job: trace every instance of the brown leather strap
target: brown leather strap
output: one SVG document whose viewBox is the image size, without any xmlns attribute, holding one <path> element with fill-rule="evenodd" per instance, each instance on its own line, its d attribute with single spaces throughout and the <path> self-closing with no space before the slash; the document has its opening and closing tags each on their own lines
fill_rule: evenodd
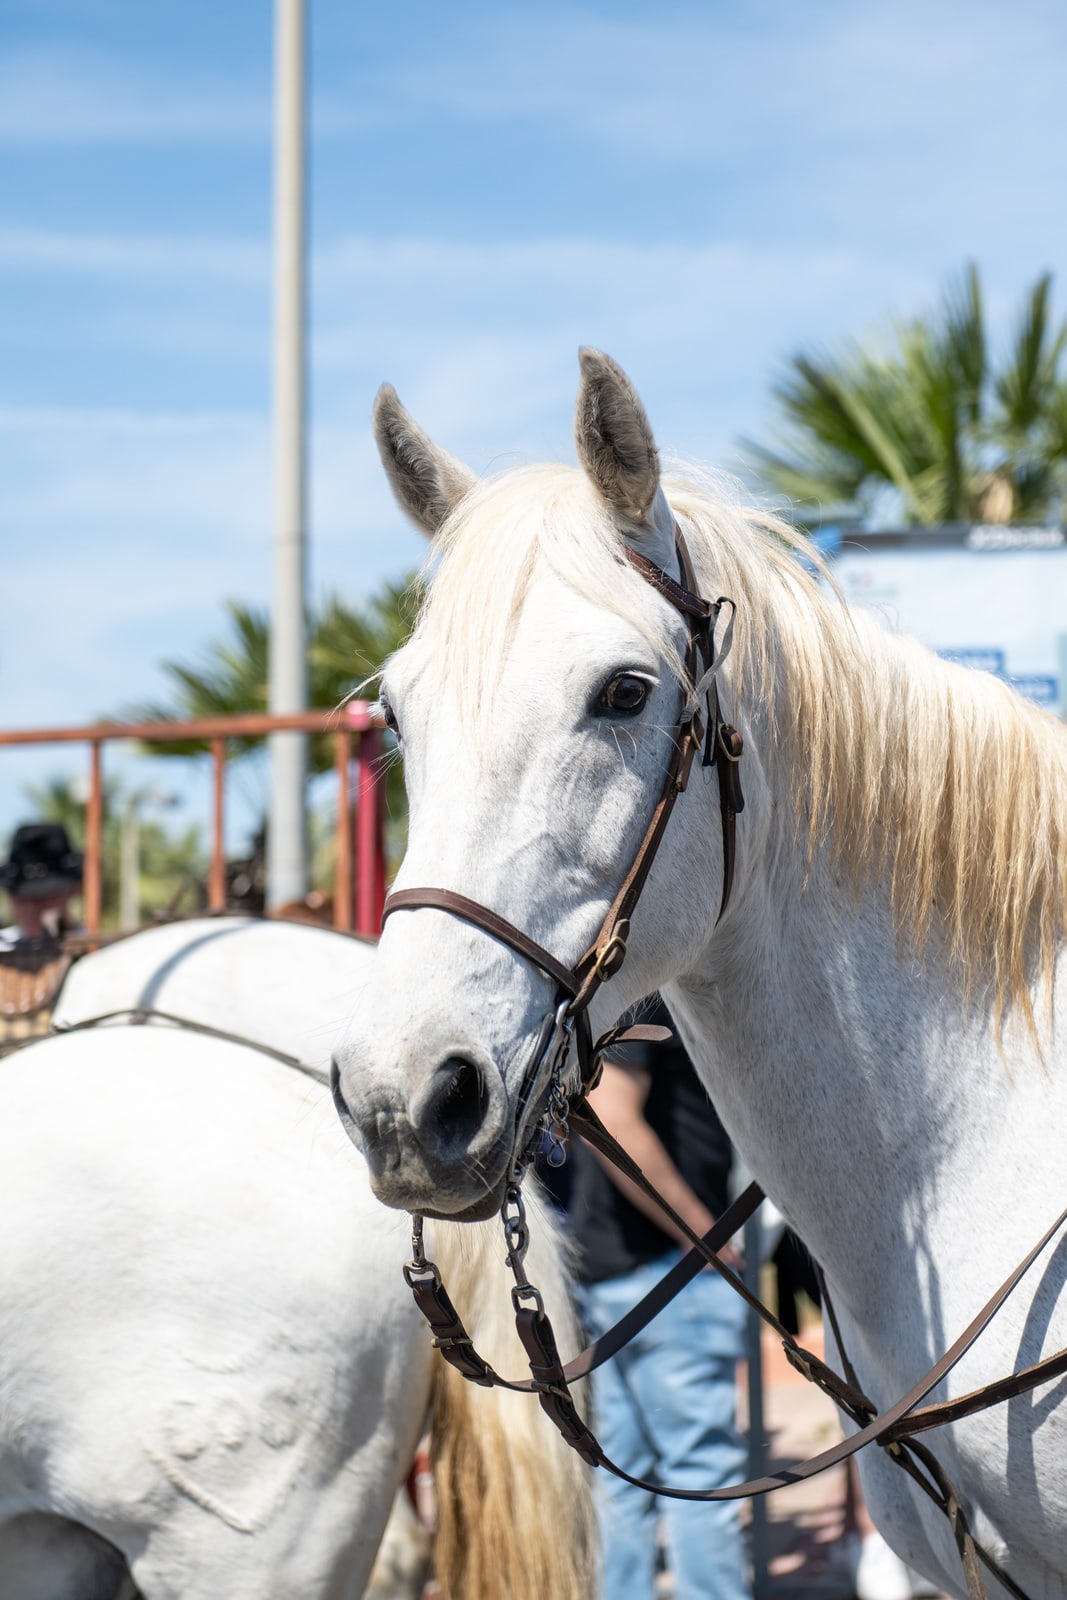
<svg viewBox="0 0 1067 1600">
<path fill-rule="evenodd" d="M 631 866 L 604 920 L 594 943 L 576 965 L 575 972 L 582 982 L 571 1010 L 576 1013 L 586 1008 L 601 985 L 618 972 L 625 958 L 631 917 L 642 892 L 678 796 L 686 787 L 698 743 L 689 727 L 680 727 L 674 733 L 675 743 L 660 796 Z"/>
<path fill-rule="evenodd" d="M 382 915 L 382 923 L 397 910 L 430 908 L 443 911 L 475 925 L 526 958 L 552 978 L 565 993 L 574 995 L 579 987 L 574 974 L 545 949 L 497 913 L 456 891 L 428 887 L 395 891 L 386 898 Z"/>
<path fill-rule="evenodd" d="M 509 1386 L 500 1379 L 488 1362 L 478 1354 L 433 1265 L 420 1268 L 409 1265 L 405 1270 L 405 1277 L 418 1307 L 434 1334 L 434 1344 L 445 1358 L 470 1381 L 484 1387 Z"/>
<path fill-rule="evenodd" d="M 722 844 L 723 870 L 721 897 L 717 920 L 721 920 L 729 901 L 734 878 L 736 855 L 736 818 L 745 806 L 740 781 L 740 763 L 743 752 L 743 738 L 734 727 L 722 718 L 717 680 L 712 685 L 709 695 L 707 737 L 709 744 L 705 754 L 705 765 L 714 764 L 718 774 Z M 714 628 L 722 606 L 728 603 L 733 609 L 733 602 L 721 596 L 714 606 L 707 605 L 707 631 L 703 642 L 706 666 L 711 665 L 715 649 Z M 697 590 L 697 580 L 686 542 L 677 529 L 677 546 L 680 569 L 689 590 Z"/>
<path fill-rule="evenodd" d="M 442 888 L 426 887 L 396 891 L 386 899 L 382 922 L 396 910 L 434 908 L 468 921 L 515 951 L 555 980 L 561 993 L 571 998 L 570 1016 L 581 1021 L 596 990 L 619 970 L 626 956 L 630 921 L 646 882 L 678 796 L 687 786 L 693 760 L 706 732 L 708 740 L 704 763 L 714 762 L 718 769 L 723 842 L 723 877 L 719 916 L 724 912 L 734 876 L 736 816 L 744 805 L 737 773 L 742 748 L 740 737 L 721 717 L 717 687 L 713 684 L 708 697 L 708 725 L 704 729 L 699 710 L 685 705 L 672 736 L 672 749 L 661 792 L 637 852 L 593 943 L 572 970 L 500 914 L 458 892 Z M 625 546 L 626 560 L 686 619 L 685 679 L 691 695 L 714 659 L 714 625 L 723 601 L 710 603 L 698 594 L 693 566 L 681 529 L 675 525 L 676 550 L 683 581 L 679 583 L 639 553 Z M 595 1064 L 588 1049 L 581 1051 L 583 1077 L 588 1081 Z M 578 1029 L 579 1045 L 585 1035 Z"/>
<path fill-rule="evenodd" d="M 630 869 L 593 944 L 575 967 L 584 980 L 574 1010 L 586 1007 L 599 986 L 618 971 L 625 956 L 630 921 L 652 865 L 677 798 L 687 787 L 693 759 L 705 732 L 708 740 L 706 763 L 717 767 L 723 847 L 723 880 L 718 918 L 724 913 L 732 888 L 736 854 L 736 818 L 744 804 L 738 769 L 744 745 L 736 729 L 722 720 L 717 684 L 713 683 L 709 695 L 707 730 L 702 730 L 699 714 L 690 720 L 682 719 L 673 732 L 673 750 L 660 797 Z M 687 619 L 686 676 L 691 690 L 701 677 L 701 660 L 707 669 L 714 658 L 714 626 L 724 600 L 709 603 L 696 592 L 697 582 L 685 538 L 676 524 L 676 551 L 684 583 L 680 584 L 641 555 L 627 547 L 626 556 L 631 565 Z"/>
<path fill-rule="evenodd" d="M 149 1007 L 129 1007 L 116 1010 L 71 1022 L 53 1024 L 51 1032 L 57 1036 L 84 1031 L 121 1020 L 132 1026 L 146 1025 L 153 1022 L 162 1022 L 190 1032 L 246 1047 L 271 1058 L 323 1084 L 328 1076 L 324 1071 L 261 1041 L 179 1015 Z"/>
<path fill-rule="evenodd" d="M 859 1420 L 864 1415 L 869 1419 L 858 1433 L 810 1462 L 791 1469 L 787 1482 L 805 1478 L 845 1458 L 873 1440 L 888 1448 L 907 1440 L 919 1402 L 947 1375 L 976 1340 L 1044 1248 L 1067 1221 L 1066 1207 L 944 1355 L 912 1389 L 879 1417 L 872 1402 L 862 1392 L 850 1365 L 844 1380 L 810 1352 L 803 1350 L 772 1313 L 745 1290 L 744 1297 L 764 1322 L 778 1333 L 793 1364 Z M 1067 1349 L 1019 1373 L 957 1399 L 918 1412 L 916 1433 L 982 1409 L 981 1400 L 991 1405 L 1026 1392 L 1067 1369 Z M 571 1118 L 588 1140 L 649 1194 L 688 1234 L 688 1230 L 631 1159 L 584 1104 L 572 1109 Z M 737 1288 L 740 1280 L 714 1256 L 713 1236 L 728 1225 L 733 1232 L 739 1222 L 728 1211 L 704 1240 L 695 1240 L 690 1256 L 677 1265 L 670 1277 L 679 1276 L 679 1288 L 700 1269 L 691 1262 L 706 1259 Z M 601 1351 L 595 1363 L 586 1352 L 568 1367 L 566 1376 L 582 1376 L 608 1357 Z M 764 1196 L 754 1184 L 734 1205 L 748 1207 L 748 1215 Z M 703 1498 L 739 1498 L 740 1489 L 731 1494 L 719 1490 Z M 646 1484 L 657 1493 L 671 1493 L 661 1486 Z M 635 1322 L 635 1333 L 650 1318 Z M 605 1339 L 622 1329 L 618 1323 Z M 694 1492 L 687 1492 L 682 1498 L 700 1497 Z M 766 1493 L 768 1488 L 756 1488 L 752 1493 Z M 608 1353 L 621 1346 L 621 1338 Z"/>
<path fill-rule="evenodd" d="M 689 1225 L 651 1184 L 642 1170 L 604 1126 L 585 1098 L 581 1098 L 571 1105 L 569 1117 L 571 1127 L 649 1197 L 664 1215 L 683 1233 L 698 1256 L 720 1274 L 749 1306 L 789 1345 L 796 1345 L 796 1339 L 773 1314 L 764 1306 L 743 1281 Z"/>
<path fill-rule="evenodd" d="M 634 1477 L 603 1456 L 601 1464 L 635 1486 L 666 1497 L 687 1500 L 726 1500 L 762 1495 L 786 1484 L 805 1480 L 845 1460 L 871 1442 L 893 1439 L 897 1450 L 904 1448 L 907 1432 L 906 1421 L 929 1392 L 939 1384 L 973 1344 L 1034 1261 L 1067 1220 L 1066 1208 L 1033 1248 L 995 1292 L 948 1351 L 905 1395 L 846 1439 L 806 1461 L 772 1475 L 716 1490 L 682 1490 Z M 1018 1376 L 1020 1394 L 1044 1380 L 1044 1374 L 1034 1369 Z M 824 1365 L 803 1351 L 814 1373 Z M 776 1322 L 764 1308 L 762 1320 Z M 872 1413 L 874 1408 L 870 1400 L 865 1403 Z"/>
<path fill-rule="evenodd" d="M 1051 1381 L 1067 1372 L 1067 1347 L 1028 1367 L 951 1400 L 938 1403 L 916 1410 L 903 1422 L 887 1430 L 878 1442 L 887 1446 L 903 1438 L 957 1421 L 1028 1392 L 1043 1383 Z"/>
<path fill-rule="evenodd" d="M 590 1466 L 598 1466 L 604 1458 L 598 1441 L 582 1420 L 567 1387 L 567 1379 L 560 1358 L 551 1324 L 541 1308 L 521 1303 L 516 1310 L 516 1326 L 519 1337 L 526 1351 L 535 1388 L 542 1408 L 561 1432 L 566 1440 Z"/>
<path fill-rule="evenodd" d="M 692 1248 L 634 1307 L 593 1343 L 561 1368 L 560 1380 L 568 1384 L 590 1375 L 620 1350 L 660 1312 L 708 1263 L 708 1251 L 718 1251 L 757 1209 L 765 1195 L 754 1182 L 725 1211 L 696 1247 Z M 473 1381 L 486 1386 L 500 1386 L 517 1392 L 532 1393 L 539 1391 L 539 1378 L 507 1379 L 499 1375 L 478 1353 L 432 1262 L 410 1263 L 404 1268 L 405 1278 L 444 1358 Z"/>
<path fill-rule="evenodd" d="M 593 1113 L 587 1102 L 581 1101 L 571 1108 L 571 1121 L 587 1140 L 634 1182 L 694 1241 L 691 1256 L 705 1259 L 740 1292 L 758 1316 L 782 1338 L 788 1355 L 801 1372 L 819 1382 L 821 1369 L 831 1374 L 833 1397 L 847 1407 L 858 1399 L 871 1416 L 875 1406 L 863 1394 L 847 1356 L 845 1381 L 801 1347 L 780 1322 L 715 1255 L 710 1242 L 721 1226 L 732 1221 L 731 1233 L 739 1224 L 728 1211 L 704 1241 L 697 1238 Z M 896 1406 L 889 1408 L 877 1442 L 888 1445 L 906 1437 L 919 1401 L 951 1371 L 992 1319 L 1039 1255 L 1067 1222 L 1067 1208 L 1063 1209 L 1041 1238 L 994 1293 L 949 1350 Z M 1024 1370 L 955 1399 L 917 1412 L 918 1433 L 981 1410 L 983 1398 L 990 1405 L 1014 1398 L 1067 1370 L 1067 1350 L 1060 1351 Z M 751 1213 L 764 1195 L 754 1184 L 734 1203 Z M 840 1349 L 842 1343 L 835 1313 L 830 1309 L 831 1322 Z M 689 1257 L 679 1267 L 687 1267 Z"/>
<path fill-rule="evenodd" d="M 708 1265 L 708 1252 L 718 1252 L 758 1208 L 764 1197 L 763 1191 L 753 1182 L 727 1209 L 703 1237 L 699 1247 L 693 1246 L 631 1310 L 575 1358 L 565 1365 L 564 1374 L 569 1383 L 584 1378 L 601 1366 L 628 1343 Z"/>
<path fill-rule="evenodd" d="M 1018 1600 L 1030 1600 L 1026 1593 L 975 1538 L 969 1526 L 959 1492 L 937 1460 L 925 1446 L 915 1441 L 907 1441 L 902 1449 L 893 1455 L 894 1461 L 905 1470 L 917 1485 L 949 1520 L 962 1566 L 970 1600 L 988 1600 L 979 1562 Z"/>
<path fill-rule="evenodd" d="M 531 1360 L 531 1379 L 505 1386 L 536 1391 L 546 1412 L 586 1460 L 651 1493 L 688 1501 L 718 1501 L 754 1497 L 812 1477 L 847 1459 L 873 1441 L 884 1447 L 949 1517 L 960 1552 L 971 1600 L 986 1600 L 979 1564 L 983 1565 L 1019 1600 L 1028 1600 L 1023 1591 L 972 1536 L 960 1498 L 934 1457 L 910 1435 L 980 1409 L 979 1399 L 988 1405 L 1022 1394 L 1067 1368 L 1067 1350 L 959 1400 L 918 1411 L 919 1402 L 943 1379 L 968 1350 L 1032 1264 L 1067 1220 L 1067 1207 L 984 1306 L 958 1340 L 912 1389 L 880 1415 L 855 1383 L 843 1379 L 786 1335 L 785 1348 L 791 1361 L 858 1421 L 868 1419 L 853 1435 L 817 1455 L 778 1473 L 713 1490 L 685 1490 L 632 1476 L 608 1458 L 576 1412 L 566 1385 L 594 1370 L 634 1334 L 695 1275 L 710 1252 L 714 1253 L 764 1196 L 754 1184 L 644 1301 L 590 1348 L 563 1368 L 543 1310 L 518 1307 L 520 1337 Z M 433 1296 L 444 1339 L 443 1353 L 463 1370 L 481 1361 L 477 1382 L 493 1370 L 474 1353 L 450 1301 L 444 1306 Z M 605 1130 L 605 1138 L 620 1154 L 624 1171 L 640 1172 Z M 769 1311 L 757 1303 L 758 1314 L 773 1327 L 781 1326 Z M 647 1186 L 659 1205 L 668 1209 L 651 1185 Z M 919 1472 L 916 1461 L 926 1468 L 932 1483 Z"/>
<path fill-rule="evenodd" d="M 640 575 L 676 609 L 688 617 L 707 623 L 712 614 L 712 605 L 696 592 L 696 580 L 685 542 L 676 524 L 675 535 L 680 568 L 684 579 L 684 586 L 641 554 L 626 545 L 624 553 L 627 561 Z"/>
</svg>

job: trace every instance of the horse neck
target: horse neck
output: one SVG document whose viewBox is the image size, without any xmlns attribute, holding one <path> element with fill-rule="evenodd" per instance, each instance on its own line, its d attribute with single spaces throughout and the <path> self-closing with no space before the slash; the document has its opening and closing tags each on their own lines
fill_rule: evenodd
<svg viewBox="0 0 1067 1600">
<path fill-rule="evenodd" d="M 745 1162 L 859 1311 L 872 1292 L 871 1262 L 894 1260 L 902 1234 L 916 1239 L 936 1228 L 947 1199 L 964 1206 L 968 1184 L 989 1184 L 989 1162 L 1002 1169 L 1005 1149 L 982 1151 L 973 1127 L 975 1105 L 989 1106 L 988 1127 L 1001 1129 L 1019 1082 L 1006 1068 L 987 1007 L 966 1004 L 934 928 L 921 959 L 900 942 L 886 889 L 875 885 L 858 895 L 834 867 L 830 845 L 810 861 L 795 837 L 790 808 L 755 775 L 752 803 L 738 824 L 743 858 L 739 894 L 705 951 L 704 968 L 669 993 L 704 1080 Z M 960 1175 L 959 1148 L 973 1152 L 973 1171 Z"/>
</svg>

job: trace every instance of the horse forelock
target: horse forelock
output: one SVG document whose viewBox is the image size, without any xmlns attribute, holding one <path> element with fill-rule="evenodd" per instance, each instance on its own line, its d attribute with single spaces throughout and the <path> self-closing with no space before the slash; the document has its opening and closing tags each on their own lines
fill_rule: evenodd
<svg viewBox="0 0 1067 1600">
<path fill-rule="evenodd" d="M 1031 992 L 1040 975 L 1048 985 L 1067 922 L 1067 738 L 1057 722 L 991 677 L 942 661 L 918 642 L 845 605 L 821 556 L 805 537 L 769 512 L 741 504 L 721 482 L 683 468 L 664 479 L 664 489 L 685 533 L 705 596 L 728 595 L 739 608 L 729 669 L 731 705 L 763 731 L 762 761 L 809 862 L 824 852 L 860 892 L 887 880 L 900 935 L 920 952 L 937 924 L 965 993 L 991 988 L 997 1019 L 1013 1003 L 1033 1028 Z M 449 681 L 463 717 L 484 733 L 522 607 L 536 575 L 547 568 L 591 602 L 611 610 L 650 641 L 681 676 L 671 618 L 621 556 L 620 527 L 581 471 L 537 464 L 485 481 L 469 494 L 435 540 L 434 575 L 416 631 L 446 648 Z M 640 529 L 623 530 L 639 546 Z"/>
<path fill-rule="evenodd" d="M 515 469 L 484 481 L 468 495 L 438 533 L 427 564 L 430 580 L 415 631 L 416 642 L 439 646 L 448 666 L 443 680 L 469 730 L 484 741 L 502 672 L 526 598 L 536 577 L 547 570 L 595 606 L 610 610 L 646 638 L 680 678 L 684 667 L 671 633 L 672 616 L 650 603 L 648 586 L 623 559 L 621 532 L 639 549 L 643 531 L 636 526 L 623 529 L 593 490 L 584 474 L 572 467 L 541 464 Z"/>
</svg>

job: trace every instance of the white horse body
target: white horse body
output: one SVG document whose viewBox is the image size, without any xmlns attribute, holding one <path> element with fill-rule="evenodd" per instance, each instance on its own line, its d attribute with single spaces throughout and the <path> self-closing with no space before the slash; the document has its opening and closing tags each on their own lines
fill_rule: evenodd
<svg viewBox="0 0 1067 1600">
<path fill-rule="evenodd" d="M 58 1028 L 116 1011 L 155 1010 L 221 1029 L 292 1056 L 328 1076 L 330 1052 L 340 1027 L 360 1002 L 361 989 L 371 973 L 373 945 L 365 940 L 306 925 L 236 916 L 191 919 L 158 926 L 104 948 L 72 967 L 53 1012 L 53 1025 Z"/>
<path fill-rule="evenodd" d="M 397 1484 L 407 1470 L 425 1415 L 431 1381 L 425 1339 L 396 1268 L 406 1244 L 402 1217 L 383 1227 L 364 1175 L 342 1143 L 325 1090 L 256 1052 L 170 1030 L 122 1028 L 41 1042 L 6 1062 L 0 1080 L 0 1285 L 0 1512 L 6 1523 L 32 1513 L 57 1513 L 91 1530 L 121 1550 L 147 1600 L 362 1595 Z M 39 1571 L 26 1596 L 48 1592 Z"/>
<path fill-rule="evenodd" d="M 722 702 L 746 741 L 736 883 L 721 922 L 722 851 L 716 774 L 697 767 L 675 810 L 633 922 L 625 965 L 592 1001 L 594 1037 L 644 994 L 663 987 L 701 1074 L 747 1164 L 824 1265 L 859 1380 L 884 1408 L 928 1370 L 1067 1203 L 1067 1038 L 1050 998 L 1064 993 L 1067 878 L 1067 735 L 1000 685 L 946 664 L 824 595 L 795 558 L 789 529 L 680 478 L 661 484 L 655 448 L 637 397 L 612 362 L 585 352 L 576 431 L 583 471 L 532 468 L 483 484 L 430 443 L 387 390 L 378 405 L 379 447 L 402 504 L 444 547 L 433 589 L 412 641 L 385 669 L 382 698 L 401 732 L 411 807 L 410 848 L 396 885 L 450 888 L 499 912 L 567 965 L 586 951 L 633 860 L 657 795 L 679 713 L 680 618 L 621 558 L 622 540 L 674 575 L 674 520 L 684 531 L 703 595 L 737 601 L 736 644 L 717 674 Z M 380 946 L 374 1026 L 357 1017 L 338 1055 L 346 1124 L 367 1150 L 374 1187 L 390 1204 L 432 1204 L 445 1213 L 477 1216 L 501 1184 L 514 1138 L 518 1090 L 552 992 L 540 970 L 465 920 L 424 908 L 391 915 Z M 957 1484 L 979 1540 L 1032 1597 L 1067 1595 L 1067 1415 L 1063 1380 L 924 1438 Z M 1067 1240 L 1049 1248 L 934 1398 L 960 1394 L 1067 1345 Z M 877 1522 L 904 1556 L 948 1589 L 962 1591 L 961 1568 L 947 1520 L 883 1453 L 869 1448 L 860 1465 Z M 613 684 L 647 685 L 636 711 L 614 712 Z"/>
<path fill-rule="evenodd" d="M 431 1399 L 440 1451 L 466 1454 L 476 1512 L 444 1468 L 445 1531 L 462 1512 L 471 1548 L 447 1555 L 453 1593 L 495 1600 L 490 1573 L 511 1558 L 531 1571 L 528 1599 L 577 1600 L 588 1578 L 588 1502 L 583 1476 L 536 1406 L 504 1394 L 499 1412 L 468 1414 L 464 1382 L 435 1355 L 399 1268 L 411 1252 L 408 1223 L 380 1206 L 334 1115 L 326 1085 L 327 1036 L 359 997 L 374 958 L 371 946 L 306 927 L 230 918 L 159 928 L 88 957 L 74 968 L 55 1015 L 66 1027 L 110 1011 L 150 1007 L 231 1031 L 311 1062 L 309 1076 L 252 1049 L 165 1024 L 106 1024 L 27 1046 L 0 1070 L 0 1589 L 6 1600 L 122 1600 L 126 1563 L 144 1600 L 354 1600 L 363 1594 L 396 1488 L 407 1472 Z M 498 1229 L 436 1228 L 429 1235 L 477 1342 L 502 1370 L 522 1371 Z M 520 1522 L 506 1551 L 495 1521 L 544 1477 L 553 1462 L 547 1495 L 559 1537 L 546 1577 L 539 1529 Z M 557 1240 L 550 1223 L 537 1244 L 561 1314 Z"/>
</svg>

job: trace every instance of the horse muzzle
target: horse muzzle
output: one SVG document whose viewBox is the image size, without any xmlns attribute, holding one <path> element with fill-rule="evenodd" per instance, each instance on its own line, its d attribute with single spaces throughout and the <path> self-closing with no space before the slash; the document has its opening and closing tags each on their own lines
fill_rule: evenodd
<svg viewBox="0 0 1067 1600">
<path fill-rule="evenodd" d="M 364 1154 L 373 1191 L 384 1204 L 419 1214 L 456 1220 L 480 1220 L 499 1210 L 509 1170 L 513 1135 L 503 1083 L 495 1069 L 469 1055 L 452 1055 L 441 1062 L 410 1096 L 404 1093 L 402 1084 L 369 1086 L 359 1068 L 334 1059 L 331 1068 L 331 1087 L 336 1110 L 349 1137 Z"/>
</svg>

